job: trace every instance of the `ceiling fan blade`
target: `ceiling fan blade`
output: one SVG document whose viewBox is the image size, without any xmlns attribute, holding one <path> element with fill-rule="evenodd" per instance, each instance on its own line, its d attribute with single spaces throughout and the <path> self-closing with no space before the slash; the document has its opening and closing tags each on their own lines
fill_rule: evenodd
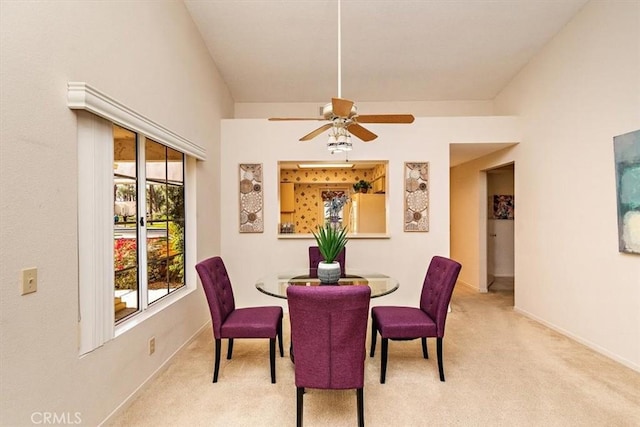
<svg viewBox="0 0 640 427">
<path fill-rule="evenodd" d="M 344 117 L 349 117 L 352 108 L 355 102 L 346 99 L 338 98 L 332 98 L 332 111 L 335 116 Z"/>
<path fill-rule="evenodd" d="M 268 118 L 269 121 L 321 121 L 326 119 L 322 117 L 316 117 L 314 118 Z"/>
<path fill-rule="evenodd" d="M 365 142 L 371 141 L 377 138 L 377 135 L 371 132 L 365 128 L 356 123 L 353 123 L 347 127 L 348 131 L 353 135 Z"/>
<path fill-rule="evenodd" d="M 332 123 L 328 123 L 324 125 L 306 135 L 299 139 L 301 141 L 307 141 L 312 139 L 333 126 L 333 124 Z"/>
<path fill-rule="evenodd" d="M 412 123 L 414 120 L 414 116 L 410 114 L 381 114 L 375 115 L 358 115 L 355 119 L 360 123 Z"/>
</svg>

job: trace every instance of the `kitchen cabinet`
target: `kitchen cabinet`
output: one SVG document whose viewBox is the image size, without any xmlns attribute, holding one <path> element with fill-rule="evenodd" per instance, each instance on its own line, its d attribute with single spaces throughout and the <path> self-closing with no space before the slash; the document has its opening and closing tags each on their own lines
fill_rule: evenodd
<svg viewBox="0 0 640 427">
<path fill-rule="evenodd" d="M 386 191 L 386 180 L 384 175 L 375 179 L 372 183 L 372 189 L 374 193 L 385 193 Z"/>
<path fill-rule="evenodd" d="M 284 182 L 280 184 L 280 213 L 290 213 L 295 212 L 294 183 Z"/>
</svg>

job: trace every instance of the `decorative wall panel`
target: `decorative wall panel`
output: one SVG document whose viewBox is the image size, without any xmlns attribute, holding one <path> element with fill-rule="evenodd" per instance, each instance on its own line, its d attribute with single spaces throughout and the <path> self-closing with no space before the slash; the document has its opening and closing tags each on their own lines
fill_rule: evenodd
<svg viewBox="0 0 640 427">
<path fill-rule="evenodd" d="M 240 205 L 239 214 L 240 226 L 239 231 L 242 233 L 260 233 L 264 231 L 263 210 L 263 193 L 262 164 L 239 164 L 239 197 Z"/>
<path fill-rule="evenodd" d="M 428 163 L 405 162 L 404 175 L 405 188 L 404 195 L 404 232 L 410 232 L 414 231 L 423 232 L 429 231 L 428 212 L 429 208 L 428 204 L 429 200 L 428 185 L 429 180 L 428 167 Z"/>
</svg>

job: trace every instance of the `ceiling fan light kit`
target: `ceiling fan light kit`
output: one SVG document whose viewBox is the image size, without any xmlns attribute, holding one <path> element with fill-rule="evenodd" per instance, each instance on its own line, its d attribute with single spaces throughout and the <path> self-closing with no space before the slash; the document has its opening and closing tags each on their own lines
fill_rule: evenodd
<svg viewBox="0 0 640 427">
<path fill-rule="evenodd" d="M 327 148 L 331 153 L 352 151 L 351 134 L 365 142 L 370 142 L 377 138 L 377 135 L 363 127 L 358 123 L 387 123 L 406 124 L 414 122 L 414 116 L 410 114 L 393 114 L 359 115 L 358 110 L 353 101 L 341 98 L 341 7 L 340 0 L 338 0 L 338 97 L 332 98 L 331 102 L 326 104 L 322 110 L 323 118 L 269 118 L 270 121 L 303 120 L 326 120 L 330 122 L 318 128 L 298 140 L 303 141 L 311 140 L 325 131 L 330 130 L 328 135 Z"/>
<path fill-rule="evenodd" d="M 351 151 L 352 147 L 351 136 L 345 127 L 344 123 L 338 122 L 334 122 L 333 126 L 329 134 L 329 138 L 327 144 L 327 149 L 333 154 L 339 152 L 344 152 Z"/>
</svg>

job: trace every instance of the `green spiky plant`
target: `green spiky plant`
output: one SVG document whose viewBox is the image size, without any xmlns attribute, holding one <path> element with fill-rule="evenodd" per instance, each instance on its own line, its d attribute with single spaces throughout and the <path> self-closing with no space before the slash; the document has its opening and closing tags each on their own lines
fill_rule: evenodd
<svg viewBox="0 0 640 427">
<path fill-rule="evenodd" d="M 343 227 L 334 227 L 331 223 L 327 223 L 323 226 L 318 226 L 318 232 L 312 231 L 317 243 L 320 252 L 326 263 L 333 263 L 336 258 L 346 245 L 348 240 L 347 235 L 347 229 Z"/>
</svg>

